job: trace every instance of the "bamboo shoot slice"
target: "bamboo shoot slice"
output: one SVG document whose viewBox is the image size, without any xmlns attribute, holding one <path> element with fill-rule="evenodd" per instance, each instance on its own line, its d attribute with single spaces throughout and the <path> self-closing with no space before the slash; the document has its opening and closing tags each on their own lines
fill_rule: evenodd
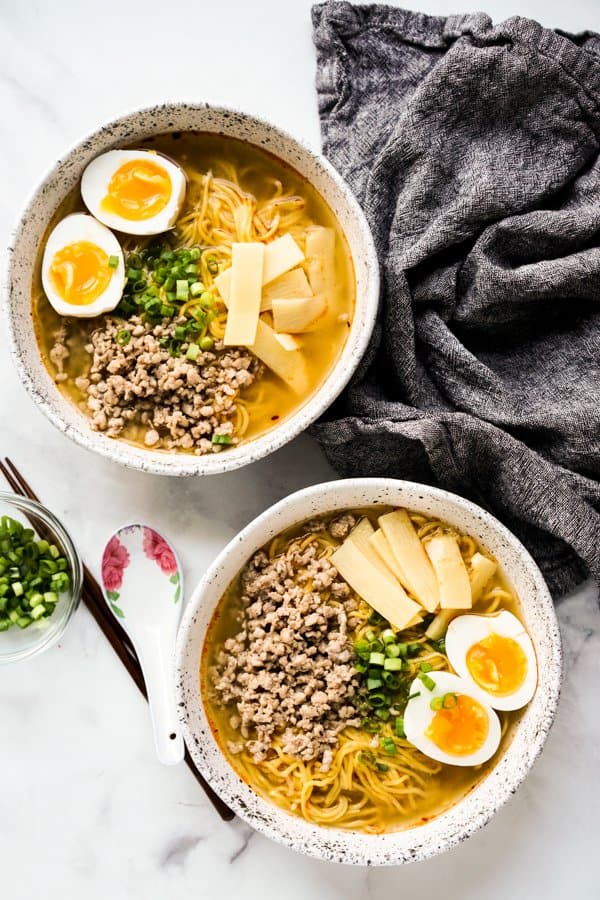
<svg viewBox="0 0 600 900">
<path fill-rule="evenodd" d="M 480 598 L 483 593 L 485 587 L 491 578 L 496 573 L 497 566 L 496 562 L 477 552 L 472 555 L 469 572 L 469 578 L 471 587 L 472 603 L 475 604 Z"/>
<path fill-rule="evenodd" d="M 302 298 L 310 297 L 313 293 L 308 280 L 306 274 L 302 268 L 294 268 L 275 279 L 268 284 L 263 286 L 262 295 L 262 299 L 263 309 L 270 309 L 272 300 L 276 298 L 284 299 L 301 297 Z"/>
<path fill-rule="evenodd" d="M 460 552 L 459 546 L 455 537 L 449 534 L 438 534 L 431 538 L 425 545 L 439 584 L 440 605 L 442 609 L 470 609 L 472 605 L 471 588 L 466 567 Z"/>
<path fill-rule="evenodd" d="M 258 242 L 232 243 L 231 287 L 230 291 L 229 306 L 223 342 L 227 346 L 248 346 L 254 344 L 260 311 L 264 254 L 264 245 Z"/>
<path fill-rule="evenodd" d="M 440 640 L 445 633 L 450 622 L 455 617 L 460 614 L 460 610 L 450 609 L 441 609 L 430 623 L 426 631 L 426 636 L 432 640 Z"/>
<path fill-rule="evenodd" d="M 428 612 L 434 612 L 438 607 L 440 600 L 439 588 L 434 570 L 406 510 L 399 509 L 380 517 L 378 522 L 389 544 L 397 565 L 397 574 L 404 587 L 411 592 Z"/>
<path fill-rule="evenodd" d="M 280 333 L 274 332 L 274 337 L 286 351 L 292 351 L 301 349 L 302 343 L 300 339 L 294 335 L 287 333 Z"/>
<path fill-rule="evenodd" d="M 471 587 L 472 604 L 476 603 L 480 597 L 486 585 L 497 569 L 497 563 L 477 552 L 472 557 L 468 574 Z M 453 609 L 441 609 L 426 630 L 426 636 L 433 640 L 439 640 L 445 633 L 450 622 L 461 613 L 461 610 Z"/>
<path fill-rule="evenodd" d="M 285 299 L 273 298 L 272 303 L 272 311 L 275 330 L 280 332 L 301 333 L 317 329 L 327 309 L 327 305 L 324 295 L 307 298 L 291 298 Z"/>
<path fill-rule="evenodd" d="M 330 291 L 334 285 L 335 265 L 335 234 L 333 229 L 319 226 L 307 228 L 305 246 L 309 279 L 313 293 L 317 294 Z"/>
<path fill-rule="evenodd" d="M 419 611 L 419 606 L 407 596 L 401 586 L 392 582 L 350 540 L 346 540 L 332 555 L 331 561 L 345 581 L 351 586 L 354 591 L 391 624 L 400 630 L 404 629 Z"/>
<path fill-rule="evenodd" d="M 291 269 L 296 267 L 304 260 L 304 256 L 300 248 L 291 235 L 287 234 L 264 246 L 264 257 L 262 277 L 262 285 L 266 285 Z M 220 273 L 214 280 L 214 284 L 225 304 L 229 305 L 231 290 L 232 266 Z"/>
<path fill-rule="evenodd" d="M 371 535 L 369 541 L 374 550 L 401 583 L 405 583 L 405 577 L 392 551 L 389 543 L 381 528 L 379 528 Z"/>
<path fill-rule="evenodd" d="M 347 540 L 352 542 L 370 561 L 375 566 L 394 583 L 398 583 L 394 574 L 372 546 L 370 540 L 374 533 L 374 528 L 366 517 L 363 517 L 350 533 Z"/>
<path fill-rule="evenodd" d="M 304 353 L 298 350 L 294 351 L 286 350 L 278 340 L 272 328 L 259 318 L 257 326 L 255 343 L 250 348 L 255 355 L 296 393 L 301 395 L 307 393 L 309 388 L 309 380 Z"/>
<path fill-rule="evenodd" d="M 304 254 L 292 236 L 288 233 L 266 245 L 265 250 L 265 261 L 263 275 L 263 284 L 268 284 L 289 270 L 299 265 L 304 259 Z"/>
</svg>

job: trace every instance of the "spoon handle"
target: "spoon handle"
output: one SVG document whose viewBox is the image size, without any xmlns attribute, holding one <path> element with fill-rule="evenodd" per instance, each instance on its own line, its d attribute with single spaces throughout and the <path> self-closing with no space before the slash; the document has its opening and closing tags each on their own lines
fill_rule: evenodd
<svg viewBox="0 0 600 900">
<path fill-rule="evenodd" d="M 166 765 L 174 765 L 180 763 L 184 757 L 185 749 L 176 709 L 174 689 L 174 663 L 171 643 L 164 640 L 162 634 L 153 632 L 145 640 L 137 643 L 136 647 L 146 686 L 154 735 L 156 751 L 160 762 Z"/>
</svg>

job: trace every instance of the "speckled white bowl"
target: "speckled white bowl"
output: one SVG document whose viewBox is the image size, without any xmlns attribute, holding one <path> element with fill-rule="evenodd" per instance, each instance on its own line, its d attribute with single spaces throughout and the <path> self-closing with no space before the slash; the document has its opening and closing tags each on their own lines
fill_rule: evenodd
<svg viewBox="0 0 600 900">
<path fill-rule="evenodd" d="M 122 464 L 150 472 L 177 476 L 220 473 L 243 466 L 267 455 L 291 440 L 318 418 L 345 387 L 365 351 L 374 325 L 379 295 L 379 276 L 376 252 L 366 219 L 348 186 L 329 163 L 298 140 L 272 125 L 247 114 L 206 104 L 168 103 L 134 111 L 103 126 L 72 148 L 56 163 L 34 191 L 22 214 L 11 238 L 6 258 L 2 288 L 14 358 L 21 378 L 29 393 L 54 425 L 80 445 Z M 84 414 L 62 396 L 42 362 L 33 329 L 30 287 L 37 252 L 51 218 L 66 195 L 78 182 L 86 165 L 100 153 L 161 133 L 194 130 L 224 134 L 245 140 L 271 152 L 298 171 L 319 191 L 335 214 L 347 238 L 354 264 L 356 283 L 356 310 L 345 347 L 336 365 L 319 389 L 296 412 L 261 437 L 221 453 L 200 457 L 139 448 L 92 431 Z"/>
<path fill-rule="evenodd" d="M 277 503 L 255 519 L 227 545 L 196 588 L 181 623 L 177 647 L 177 680 L 178 702 L 185 739 L 197 768 L 238 815 L 265 835 L 293 849 L 318 858 L 350 864 L 370 865 L 399 864 L 421 860 L 445 851 L 482 827 L 516 790 L 540 752 L 552 723 L 560 692 L 562 659 L 559 629 L 549 591 L 536 564 L 521 543 L 491 515 L 466 499 L 432 487 L 392 479 L 349 479 L 308 487 Z M 312 516 L 347 508 L 395 504 L 444 519 L 474 537 L 496 557 L 521 598 L 523 619 L 535 646 L 541 678 L 537 691 L 517 726 L 510 744 L 496 766 L 470 794 L 432 821 L 412 829 L 376 836 L 314 826 L 259 797 L 232 769 L 213 738 L 201 700 L 199 688 L 199 665 L 208 623 L 223 592 L 253 553 L 283 530 Z"/>
</svg>

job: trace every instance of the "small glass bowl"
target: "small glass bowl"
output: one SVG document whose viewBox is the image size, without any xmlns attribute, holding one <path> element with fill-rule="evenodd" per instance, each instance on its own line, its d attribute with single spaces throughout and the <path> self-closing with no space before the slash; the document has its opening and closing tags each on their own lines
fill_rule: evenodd
<svg viewBox="0 0 600 900">
<path fill-rule="evenodd" d="M 11 493 L 0 492 L 0 516 L 8 516 L 21 522 L 25 527 L 34 529 L 37 538 L 44 538 L 55 544 L 67 560 L 71 577 L 71 589 L 61 594 L 55 609 L 51 616 L 36 621 L 24 629 L 14 626 L 0 633 L 0 664 L 31 658 L 52 646 L 60 639 L 79 604 L 83 577 L 82 562 L 70 536 L 56 517 L 39 503 Z"/>
</svg>

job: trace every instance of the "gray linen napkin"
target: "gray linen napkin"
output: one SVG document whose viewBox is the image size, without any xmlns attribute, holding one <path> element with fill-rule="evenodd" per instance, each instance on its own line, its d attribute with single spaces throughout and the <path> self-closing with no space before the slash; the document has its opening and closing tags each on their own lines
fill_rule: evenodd
<svg viewBox="0 0 600 900">
<path fill-rule="evenodd" d="M 350 387 L 313 431 L 333 466 L 343 475 L 384 475 L 433 483 L 468 497 L 492 511 L 518 535 L 533 553 L 557 597 L 590 574 L 600 579 L 600 36 L 589 33 L 572 37 L 545 29 L 533 21 L 517 17 L 495 26 L 485 14 L 433 17 L 384 6 L 355 6 L 342 2 L 313 7 L 319 105 L 325 152 L 350 183 L 367 214 L 378 250 L 383 280 L 380 320 L 369 349 Z"/>
</svg>

